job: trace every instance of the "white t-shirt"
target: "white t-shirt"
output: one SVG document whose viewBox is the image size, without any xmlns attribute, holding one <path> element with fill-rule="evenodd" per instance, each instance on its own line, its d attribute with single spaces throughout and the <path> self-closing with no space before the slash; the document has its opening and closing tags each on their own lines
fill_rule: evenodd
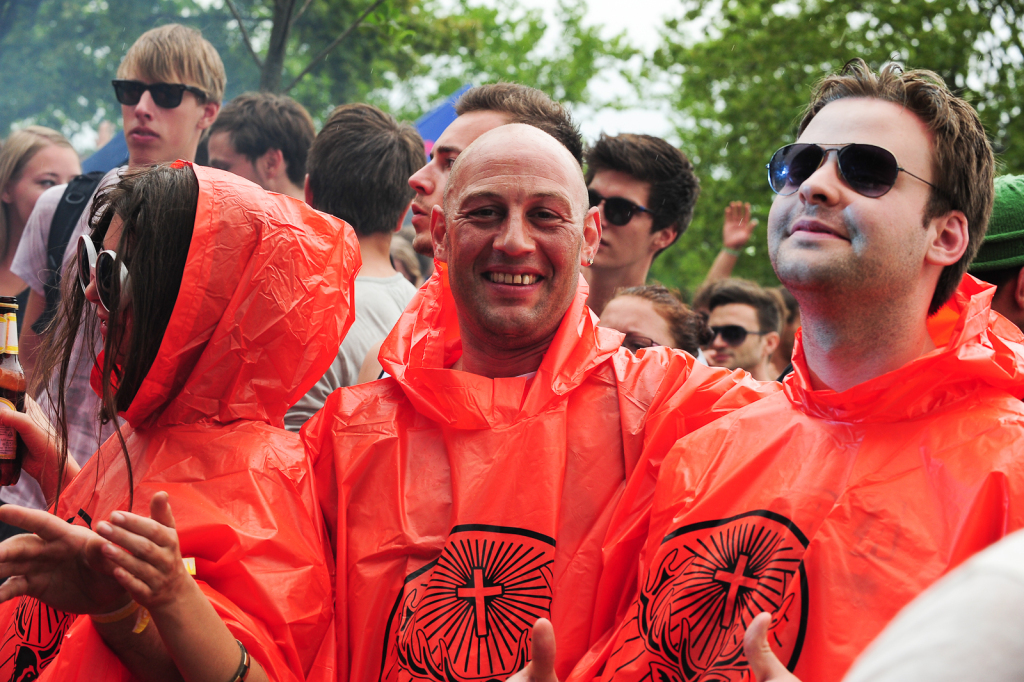
<svg viewBox="0 0 1024 682">
<path fill-rule="evenodd" d="M 983 680 L 987 682 L 1024 681 L 1024 531 L 1017 531 L 978 554 L 940 580 L 905 607 L 865 651 L 844 678 L 844 682 L 962 682 L 966 680 Z"/>
<path fill-rule="evenodd" d="M 103 441 L 113 433 L 114 427 L 112 423 L 103 428 L 99 421 L 100 400 L 90 386 L 92 363 L 89 352 L 82 353 L 81 335 L 72 355 L 70 368 L 72 372 L 71 380 L 65 390 L 68 428 L 68 454 L 83 466 Z M 23 280 L 36 294 L 43 295 L 47 264 L 47 246 L 53 217 L 67 184 L 48 189 L 40 196 L 29 218 L 11 266 L 11 271 Z M 45 509 L 45 501 L 38 483 L 24 471 L 16 485 L 0 490 L 0 500 L 38 509 Z M 90 233 L 89 220 L 94 193 L 77 223 L 64 256 L 65 266 L 75 257 L 79 235 Z M 56 394 L 55 385 L 51 383 L 49 391 L 44 391 L 38 400 L 42 408 L 53 421 L 54 415 L 48 393 Z M 123 167 L 109 171 L 101 180 L 96 192 L 115 183 Z M 102 349 L 101 341 L 97 339 L 96 352 Z"/>
<path fill-rule="evenodd" d="M 355 384 L 362 364 L 370 349 L 385 339 L 416 292 L 416 288 L 400 273 L 391 277 L 383 278 L 357 276 L 355 280 L 355 317 L 351 328 L 340 346 L 337 358 L 319 382 L 285 414 L 285 428 L 297 432 L 311 416 L 322 408 L 328 396 L 336 389 Z"/>
</svg>

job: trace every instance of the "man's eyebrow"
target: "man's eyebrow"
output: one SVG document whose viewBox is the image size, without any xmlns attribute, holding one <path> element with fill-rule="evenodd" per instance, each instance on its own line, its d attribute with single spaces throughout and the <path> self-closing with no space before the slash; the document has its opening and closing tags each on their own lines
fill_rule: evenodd
<svg viewBox="0 0 1024 682">
<path fill-rule="evenodd" d="M 431 153 L 432 157 L 441 154 L 457 154 L 461 152 L 459 148 L 448 145 L 442 146 L 437 146 L 433 148 Z"/>
<path fill-rule="evenodd" d="M 464 202 L 471 200 L 484 199 L 489 199 L 504 200 L 504 194 L 490 190 L 476 190 L 463 195 L 461 201 Z M 529 198 L 548 198 L 555 199 L 571 206 L 572 202 L 570 198 L 564 194 L 554 191 L 538 191 L 530 193 Z"/>
</svg>

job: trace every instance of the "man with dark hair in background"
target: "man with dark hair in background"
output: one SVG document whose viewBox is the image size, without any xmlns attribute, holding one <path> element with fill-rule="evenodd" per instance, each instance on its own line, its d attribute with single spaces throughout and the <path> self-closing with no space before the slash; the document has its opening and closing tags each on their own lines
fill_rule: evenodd
<svg viewBox="0 0 1024 682">
<path fill-rule="evenodd" d="M 1024 328 L 1024 226 L 1024 176 L 1001 176 L 995 180 L 995 198 L 988 231 L 977 256 L 969 267 L 971 274 L 997 287 L 992 303 L 992 309 L 1004 316 L 1019 328 Z"/>
<path fill-rule="evenodd" d="M 756 380 L 769 381 L 778 376 L 771 365 L 772 354 L 779 345 L 781 324 L 784 314 L 777 296 L 753 282 L 739 279 L 726 279 L 708 285 L 708 291 L 701 297 L 707 300 L 708 320 L 713 336 L 710 342 L 703 346 L 709 366 L 747 370 Z"/>
<path fill-rule="evenodd" d="M 592 206 L 599 207 L 603 230 L 601 246 L 592 265 L 584 274 L 590 286 L 589 306 L 598 316 L 617 289 L 645 285 L 648 272 L 655 257 L 674 242 L 688 228 L 700 190 L 699 181 L 690 162 L 682 152 L 661 138 L 646 135 L 626 134 L 611 136 L 602 134 L 598 142 L 586 152 L 587 171 L 586 178 Z"/>
<path fill-rule="evenodd" d="M 307 203 L 352 225 L 359 240 L 362 266 L 355 280 L 355 319 L 339 350 L 338 358 L 320 381 L 287 412 L 285 427 L 296 432 L 322 406 L 328 395 L 338 388 L 356 383 L 359 368 L 369 349 L 385 339 L 416 291 L 415 287 L 391 266 L 390 255 L 391 235 L 401 227 L 413 194 L 407 179 L 425 160 L 422 139 L 412 126 L 397 123 L 392 117 L 376 108 L 365 104 L 349 104 L 336 108 L 315 140 L 309 153 L 305 192 Z"/>
<path fill-rule="evenodd" d="M 218 118 L 211 127 L 208 144 L 209 165 L 238 175 L 258 184 L 266 190 L 288 195 L 302 200 L 307 154 L 316 134 L 312 119 L 304 107 L 290 97 L 268 93 L 246 93 L 235 98 L 224 106 Z"/>
<path fill-rule="evenodd" d="M 513 83 L 498 83 L 472 88 L 461 96 L 455 106 L 458 116 L 445 130 L 433 146 L 428 163 L 409 178 L 409 183 L 416 193 L 412 203 L 413 223 L 416 233 L 412 244 L 419 254 L 433 256 L 429 227 L 431 210 L 436 206 L 440 206 L 449 171 L 460 152 L 485 132 L 509 123 L 522 123 L 539 128 L 559 141 L 580 164 L 583 159 L 583 142 L 578 128 L 567 109 L 537 89 Z"/>
</svg>

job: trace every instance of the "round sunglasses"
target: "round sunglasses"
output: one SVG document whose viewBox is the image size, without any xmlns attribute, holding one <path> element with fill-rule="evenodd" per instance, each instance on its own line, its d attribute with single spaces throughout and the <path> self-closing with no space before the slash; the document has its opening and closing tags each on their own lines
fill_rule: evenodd
<svg viewBox="0 0 1024 682">
<path fill-rule="evenodd" d="M 604 216 L 608 223 L 618 226 L 623 226 L 629 223 L 636 213 L 652 213 L 650 210 L 621 197 L 605 197 L 593 189 L 588 190 L 590 206 L 597 207 L 604 203 Z"/>
<path fill-rule="evenodd" d="M 149 91 L 154 103 L 159 107 L 166 109 L 172 109 L 177 107 L 181 104 L 184 92 L 191 92 L 201 101 L 206 102 L 207 94 L 201 89 L 183 84 L 157 83 L 148 84 L 135 80 L 125 80 L 119 79 L 112 81 L 116 98 L 120 104 L 129 106 L 138 104 L 144 92 Z"/>
<path fill-rule="evenodd" d="M 721 326 L 711 326 L 712 338 L 702 347 L 707 348 L 712 346 L 714 339 L 721 335 L 723 341 L 730 347 L 737 347 L 743 344 L 749 335 L 764 335 L 770 332 L 754 331 L 750 331 L 739 325 L 725 325 Z"/>
<path fill-rule="evenodd" d="M 117 262 L 117 254 L 111 250 L 103 250 L 98 253 L 91 237 L 87 235 L 80 235 L 77 247 L 77 257 L 78 279 L 84 293 L 95 276 L 97 294 L 100 303 L 107 312 L 112 312 L 120 307 L 122 295 L 127 298 L 129 290 L 128 283 L 128 271 L 124 262 Z"/>
<path fill-rule="evenodd" d="M 787 196 L 796 193 L 801 185 L 819 168 L 824 164 L 829 152 L 835 151 L 840 175 L 851 189 L 864 196 L 875 198 L 881 197 L 891 190 L 897 179 L 899 173 L 903 172 L 937 189 L 933 184 L 901 167 L 893 154 L 884 148 L 873 145 L 856 143 L 838 146 L 825 146 L 808 143 L 797 143 L 785 146 L 775 152 L 767 166 L 769 185 L 776 194 Z"/>
</svg>

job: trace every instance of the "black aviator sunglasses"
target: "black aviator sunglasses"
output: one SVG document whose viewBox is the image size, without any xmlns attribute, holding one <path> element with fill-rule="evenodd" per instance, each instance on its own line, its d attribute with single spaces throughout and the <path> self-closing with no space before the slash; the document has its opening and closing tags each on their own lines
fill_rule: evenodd
<svg viewBox="0 0 1024 682">
<path fill-rule="evenodd" d="M 874 199 L 885 195 L 894 185 L 901 171 L 935 188 L 933 184 L 901 167 L 893 154 L 884 148 L 873 145 L 856 143 L 838 146 L 826 146 L 806 143 L 798 143 L 785 146 L 775 152 L 767 166 L 769 185 L 776 194 L 787 196 L 796 193 L 801 185 L 826 161 L 829 152 L 835 151 L 840 175 L 855 192 Z"/>
<path fill-rule="evenodd" d="M 770 332 L 754 331 L 750 331 L 739 325 L 725 325 L 721 326 L 711 326 L 712 338 L 702 347 L 707 348 L 712 346 L 714 339 L 721 335 L 723 341 L 730 347 L 737 347 L 743 344 L 749 335 L 764 335 Z"/>
<path fill-rule="evenodd" d="M 144 92 L 148 90 L 155 104 L 163 109 L 172 109 L 177 107 L 181 104 L 184 92 L 191 92 L 204 103 L 207 97 L 205 92 L 198 88 L 182 84 L 160 83 L 147 84 L 136 80 L 119 80 L 112 80 L 116 98 L 120 104 L 130 106 L 138 104 Z"/>
<path fill-rule="evenodd" d="M 604 201 L 604 217 L 611 225 L 623 226 L 629 223 L 635 213 L 651 213 L 650 210 L 621 197 L 605 197 L 593 189 L 588 189 L 590 207 L 598 207 Z"/>
</svg>

